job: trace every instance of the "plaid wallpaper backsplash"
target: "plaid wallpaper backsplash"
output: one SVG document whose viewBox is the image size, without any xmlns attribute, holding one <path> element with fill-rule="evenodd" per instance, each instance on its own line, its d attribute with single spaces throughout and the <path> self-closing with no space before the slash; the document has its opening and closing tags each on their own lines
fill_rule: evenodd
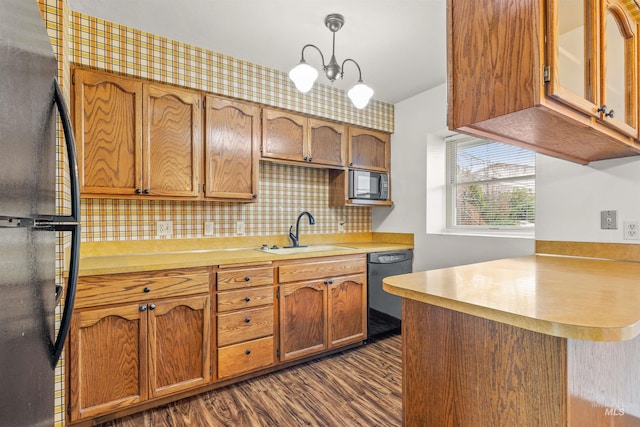
<svg viewBox="0 0 640 427">
<path fill-rule="evenodd" d="M 258 200 L 254 203 L 186 201 L 125 200 L 121 199 L 83 199 L 81 205 L 83 226 L 82 231 L 82 241 L 98 241 L 164 239 L 169 237 L 157 237 L 156 221 L 172 221 L 172 239 L 204 238 L 204 223 L 212 221 L 214 225 L 214 237 L 236 237 L 236 221 L 244 221 L 246 236 L 286 235 L 290 225 L 294 225 L 299 213 L 306 210 L 314 216 L 317 223 L 306 232 L 312 234 L 338 233 L 338 222 L 343 222 L 346 233 L 371 232 L 371 207 L 329 207 L 328 170 L 261 162 Z"/>
</svg>

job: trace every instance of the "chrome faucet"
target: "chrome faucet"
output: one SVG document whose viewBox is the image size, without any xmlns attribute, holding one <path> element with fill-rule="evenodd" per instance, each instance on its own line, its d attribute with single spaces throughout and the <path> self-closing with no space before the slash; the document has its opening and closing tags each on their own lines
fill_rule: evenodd
<svg viewBox="0 0 640 427">
<path fill-rule="evenodd" d="M 299 227 L 301 218 L 306 215 L 308 217 L 310 225 L 315 225 L 315 219 L 309 212 L 305 211 L 298 216 L 296 223 L 295 235 L 292 231 L 294 226 L 290 226 L 289 232 L 289 236 L 292 242 L 292 247 L 300 247 L 299 242 Z"/>
</svg>

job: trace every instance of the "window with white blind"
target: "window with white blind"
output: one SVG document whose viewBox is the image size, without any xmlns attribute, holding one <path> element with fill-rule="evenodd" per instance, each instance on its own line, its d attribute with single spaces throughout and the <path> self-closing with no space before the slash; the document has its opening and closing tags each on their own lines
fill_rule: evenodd
<svg viewBox="0 0 640 427">
<path fill-rule="evenodd" d="M 510 145 L 463 135 L 455 135 L 446 139 L 447 167 L 447 228 L 451 231 L 525 231 L 532 232 L 535 222 L 535 152 Z"/>
</svg>

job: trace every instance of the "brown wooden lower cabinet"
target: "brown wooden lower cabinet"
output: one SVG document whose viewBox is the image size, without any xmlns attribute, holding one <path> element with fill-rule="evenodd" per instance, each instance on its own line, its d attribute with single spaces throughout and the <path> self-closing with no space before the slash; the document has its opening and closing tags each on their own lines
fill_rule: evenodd
<svg viewBox="0 0 640 427">
<path fill-rule="evenodd" d="M 208 294 L 186 298 L 166 300 L 150 304 L 148 312 L 149 367 L 150 398 L 157 397 L 208 384 L 210 380 L 210 299 Z"/>
<path fill-rule="evenodd" d="M 350 343 L 361 342 L 366 338 L 366 261 L 364 256 L 330 257 L 313 261 L 293 262 L 284 264 L 279 267 L 280 293 L 279 303 L 280 325 L 280 358 L 284 361 L 294 360 Z M 308 279 L 313 277 L 318 280 L 304 280 L 297 283 L 296 278 Z"/>
<path fill-rule="evenodd" d="M 68 364 L 70 421 L 75 421 L 106 414 L 159 397 L 208 384 L 211 378 L 210 347 L 210 319 L 209 272 L 207 268 L 84 277 L 79 278 L 76 309 L 73 313 L 68 346 Z"/>
<path fill-rule="evenodd" d="M 80 277 L 70 333 L 67 359 L 69 423 L 85 425 L 104 421 L 204 391 L 267 372 L 338 349 L 361 344 L 366 337 L 366 255 L 278 261 L 272 265 L 213 267 Z"/>
</svg>

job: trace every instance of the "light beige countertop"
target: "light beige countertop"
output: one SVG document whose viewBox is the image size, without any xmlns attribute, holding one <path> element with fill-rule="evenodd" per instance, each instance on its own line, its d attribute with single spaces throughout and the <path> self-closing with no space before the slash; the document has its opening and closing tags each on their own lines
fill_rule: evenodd
<svg viewBox="0 0 640 427">
<path fill-rule="evenodd" d="M 413 235 L 393 233 L 340 233 L 342 234 L 318 235 L 311 234 L 301 237 L 301 245 L 307 245 L 309 249 L 299 253 L 276 254 L 259 250 L 262 244 L 285 246 L 289 244 L 287 236 L 187 239 L 82 243 L 81 248 L 81 256 L 78 275 L 83 276 L 160 270 L 167 269 L 250 263 L 261 264 L 280 260 L 355 254 L 413 248 Z M 327 248 L 328 244 L 335 247 Z"/>
<path fill-rule="evenodd" d="M 640 263 L 599 259 L 548 255 L 534 255 L 526 257 L 506 259 L 389 277 L 383 280 L 383 289 L 395 295 L 553 336 L 582 340 L 599 341 L 625 341 L 640 335 Z"/>
</svg>

